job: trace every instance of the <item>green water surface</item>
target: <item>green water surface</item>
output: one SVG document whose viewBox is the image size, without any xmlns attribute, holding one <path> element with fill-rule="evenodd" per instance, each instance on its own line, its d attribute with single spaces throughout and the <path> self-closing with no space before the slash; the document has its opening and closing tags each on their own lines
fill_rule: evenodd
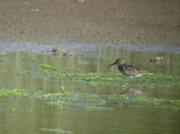
<svg viewBox="0 0 180 134">
<path fill-rule="evenodd" d="M 77 134 L 164 134 L 179 134 L 180 130 L 179 126 L 180 122 L 180 59 L 179 53 L 165 52 L 141 51 L 130 51 L 124 48 L 110 48 L 98 48 L 91 50 L 84 50 L 82 49 L 76 50 L 76 55 L 68 57 L 55 57 L 48 53 L 37 53 L 29 51 L 23 52 L 8 52 L 0 56 L 0 134 Z M 152 75 L 137 77 L 124 77 L 117 69 L 117 67 L 107 68 L 108 65 L 115 61 L 119 57 L 124 58 L 127 63 L 141 67 L 152 73 Z M 149 59 L 156 55 L 163 55 L 165 58 L 165 62 L 158 64 L 150 63 Z"/>
</svg>

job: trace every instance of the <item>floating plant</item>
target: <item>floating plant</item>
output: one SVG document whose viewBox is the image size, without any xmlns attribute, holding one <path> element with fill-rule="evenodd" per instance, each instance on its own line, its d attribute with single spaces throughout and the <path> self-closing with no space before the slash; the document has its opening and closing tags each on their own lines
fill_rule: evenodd
<svg viewBox="0 0 180 134">
<path fill-rule="evenodd" d="M 173 108 L 180 109 L 180 100 L 178 99 L 169 99 L 159 98 L 144 96 L 132 96 L 117 94 L 105 95 L 101 95 L 89 93 L 84 93 L 64 92 L 60 92 L 52 93 L 40 91 L 31 91 L 24 89 L 1 89 L 0 92 L 0 97 L 13 97 L 18 98 L 16 97 L 31 98 L 36 100 L 40 100 L 50 105 L 58 106 L 63 108 L 70 107 L 78 108 L 93 109 L 91 108 L 98 109 L 107 109 L 125 106 L 146 106 L 164 108 Z"/>
<path fill-rule="evenodd" d="M 63 79 L 69 82 L 75 82 L 80 84 L 82 83 L 86 83 L 94 86 L 98 86 L 100 84 L 105 86 L 109 85 L 107 86 L 113 85 L 118 83 L 120 85 L 120 89 L 124 84 L 128 83 L 126 87 L 126 88 L 130 88 L 147 89 L 178 89 L 176 88 L 180 87 L 180 77 L 177 75 L 167 75 L 159 74 L 147 75 L 140 77 L 127 77 L 123 76 L 118 72 L 119 73 L 108 72 L 104 73 L 88 72 L 79 72 L 67 71 L 62 69 L 61 71 L 57 71 L 53 66 L 46 64 L 40 64 L 39 67 L 38 71 L 36 75 L 43 78 L 47 76 L 54 80 L 61 80 Z"/>
</svg>

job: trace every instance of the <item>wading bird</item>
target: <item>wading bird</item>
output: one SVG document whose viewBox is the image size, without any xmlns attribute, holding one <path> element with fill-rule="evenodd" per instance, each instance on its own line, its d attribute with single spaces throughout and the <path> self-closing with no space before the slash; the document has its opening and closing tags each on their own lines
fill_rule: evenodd
<svg viewBox="0 0 180 134">
<path fill-rule="evenodd" d="M 146 71 L 138 67 L 131 65 L 126 64 L 124 60 L 122 58 L 118 58 L 115 62 L 109 65 L 108 67 L 110 67 L 114 65 L 117 65 L 119 70 L 123 75 L 128 76 L 141 76 L 147 74 L 151 74 Z"/>
</svg>

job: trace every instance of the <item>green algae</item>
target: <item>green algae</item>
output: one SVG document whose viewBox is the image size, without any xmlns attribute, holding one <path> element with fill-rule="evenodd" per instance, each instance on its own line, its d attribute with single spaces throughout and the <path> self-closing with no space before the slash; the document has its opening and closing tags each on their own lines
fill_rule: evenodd
<svg viewBox="0 0 180 134">
<path fill-rule="evenodd" d="M 1 54 L 0 58 L 0 62 L 5 62 L 14 61 L 14 58 L 6 55 L 4 56 L 5 55 L 2 56 Z"/>
<path fill-rule="evenodd" d="M 52 74 L 56 71 L 55 67 L 52 66 L 48 64 L 39 64 L 38 67 L 38 71 L 42 73 L 51 74 Z"/>
<path fill-rule="evenodd" d="M 5 89 L 1 89 L 0 92 L 0 97 L 23 97 L 28 96 L 28 92 L 26 90 L 22 89 L 15 89 L 9 90 Z"/>
<path fill-rule="evenodd" d="M 61 80 L 63 79 L 69 82 L 75 82 L 80 84 L 82 83 L 86 83 L 96 87 L 96 86 L 101 85 L 107 86 L 114 85 L 118 84 L 120 88 L 125 88 L 130 89 L 128 88 L 148 89 L 178 89 L 180 86 L 180 79 L 179 75 L 168 75 L 160 74 L 146 75 L 142 77 L 131 77 L 133 78 L 126 77 L 122 75 L 118 72 L 108 72 L 104 73 L 88 72 L 76 72 L 63 70 L 63 69 L 59 71 L 52 66 L 47 64 L 42 64 L 38 66 L 38 70 L 37 74 L 38 76 L 43 78 L 47 76 L 54 80 Z"/>
<path fill-rule="evenodd" d="M 73 134 L 73 132 L 64 130 L 63 129 L 55 128 L 41 128 L 40 131 L 46 133 L 50 133 L 48 132 L 55 134 Z"/>
<path fill-rule="evenodd" d="M 92 109 L 103 110 L 107 109 L 116 108 L 124 106 L 143 106 L 163 108 L 171 108 L 180 109 L 180 100 L 178 99 L 169 99 L 159 98 L 144 96 L 132 96 L 116 94 L 106 95 L 101 95 L 88 93 L 84 93 L 64 92 L 58 92 L 54 93 L 39 91 L 31 91 L 24 89 L 1 89 L 0 92 L 0 97 L 10 97 L 21 98 L 19 97 L 28 98 L 44 101 L 46 104 L 51 105 L 58 106 L 62 108 L 72 107 L 77 108 Z"/>
</svg>

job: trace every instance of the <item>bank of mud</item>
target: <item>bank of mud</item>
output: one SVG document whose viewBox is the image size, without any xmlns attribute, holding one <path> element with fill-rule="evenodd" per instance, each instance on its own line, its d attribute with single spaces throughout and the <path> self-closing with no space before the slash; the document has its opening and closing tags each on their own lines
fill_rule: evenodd
<svg viewBox="0 0 180 134">
<path fill-rule="evenodd" d="M 43 44 L 47 44 L 63 42 L 74 42 L 102 44 L 106 43 L 121 44 L 142 44 L 153 45 L 157 44 L 164 45 L 173 45 L 180 46 L 180 35 L 180 4 L 179 0 L 139 0 L 83 0 L 44 0 L 9 0 L 3 1 L 1 0 L 0 9 L 0 41 L 7 42 L 25 42 Z"/>
</svg>

